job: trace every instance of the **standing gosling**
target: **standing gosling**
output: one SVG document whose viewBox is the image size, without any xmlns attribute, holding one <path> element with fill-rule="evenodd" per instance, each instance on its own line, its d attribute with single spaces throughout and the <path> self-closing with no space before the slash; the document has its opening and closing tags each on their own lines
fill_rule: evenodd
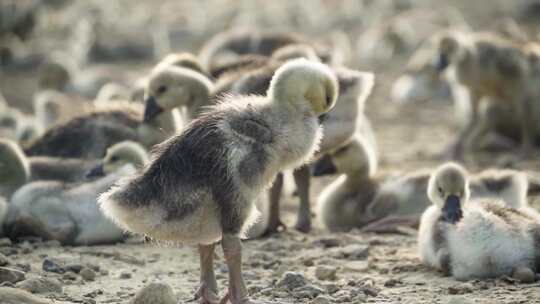
<svg viewBox="0 0 540 304">
<path fill-rule="evenodd" d="M 257 212 L 253 202 L 282 169 L 298 167 L 309 160 L 316 150 L 322 134 L 317 117 L 327 112 L 334 106 L 338 93 L 336 78 L 325 65 L 304 60 L 296 60 L 287 63 L 276 72 L 266 96 L 231 97 L 218 104 L 208 112 L 193 121 L 182 134 L 172 138 L 159 146 L 151 162 L 141 174 L 123 181 L 99 198 L 99 202 L 104 213 L 126 230 L 147 235 L 159 240 L 195 244 L 199 246 L 201 262 L 201 287 L 198 293 L 204 303 L 218 303 L 217 286 L 213 269 L 213 255 L 215 243 L 221 240 L 225 258 L 229 271 L 229 289 L 225 298 L 236 304 L 259 303 L 250 299 L 241 273 L 241 244 L 240 239 L 249 226 L 256 220 Z"/>
<path fill-rule="evenodd" d="M 437 268 L 459 280 L 495 277 L 527 271 L 533 278 L 540 255 L 538 244 L 540 237 L 540 215 L 527 206 L 527 202 L 511 203 L 496 199 L 474 199 L 469 201 L 470 194 L 469 183 L 465 169 L 454 163 L 447 163 L 438 168 L 431 176 L 428 187 L 428 195 L 433 204 L 422 215 L 418 240 L 420 259 L 426 264 Z"/>
<path fill-rule="evenodd" d="M 531 101 L 525 86 L 529 71 L 527 59 L 521 47 L 499 37 L 485 34 L 477 34 L 471 35 L 459 32 L 441 33 L 438 43 L 438 56 L 436 66 L 439 72 L 443 72 L 450 66 L 454 66 L 455 82 L 467 88 L 470 96 L 470 109 L 466 125 L 460 133 L 453 152 L 454 156 L 458 158 L 463 157 L 463 153 L 469 151 L 474 148 L 485 128 L 485 123 L 481 116 L 484 110 L 481 106 L 484 97 L 491 97 L 484 100 L 490 103 L 500 103 L 509 105 L 518 112 L 521 119 L 522 150 L 527 151 L 532 145 L 532 134 L 531 130 L 534 122 L 531 116 Z"/>
</svg>

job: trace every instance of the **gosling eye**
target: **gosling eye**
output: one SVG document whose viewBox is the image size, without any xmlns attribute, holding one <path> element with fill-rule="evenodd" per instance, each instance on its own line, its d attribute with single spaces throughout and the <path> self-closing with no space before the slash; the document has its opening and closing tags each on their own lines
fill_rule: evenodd
<svg viewBox="0 0 540 304">
<path fill-rule="evenodd" d="M 119 160 L 119 157 L 117 156 L 112 156 L 110 159 L 111 162 L 115 162 Z"/>
<path fill-rule="evenodd" d="M 328 108 L 331 104 L 332 102 L 332 97 L 329 95 L 327 95 L 326 98 L 326 105 Z"/>
<path fill-rule="evenodd" d="M 439 185 L 438 190 L 440 195 L 443 195 L 443 190 Z"/>
<path fill-rule="evenodd" d="M 345 146 L 340 148 L 333 153 L 336 155 L 346 152 L 349 148 L 351 146 L 347 145 Z"/>
<path fill-rule="evenodd" d="M 163 85 L 161 86 L 159 86 L 157 90 L 157 94 L 162 94 L 166 92 L 167 91 L 167 87 Z"/>
</svg>

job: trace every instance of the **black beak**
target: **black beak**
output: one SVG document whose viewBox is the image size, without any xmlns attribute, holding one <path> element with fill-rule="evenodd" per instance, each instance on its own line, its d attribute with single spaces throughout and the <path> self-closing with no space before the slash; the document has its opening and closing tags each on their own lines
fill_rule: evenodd
<svg viewBox="0 0 540 304">
<path fill-rule="evenodd" d="M 327 113 L 323 114 L 319 116 L 318 117 L 318 121 L 320 125 L 322 125 L 326 119 L 327 117 Z"/>
<path fill-rule="evenodd" d="M 103 169 L 103 164 L 99 164 L 90 170 L 86 173 L 86 178 L 90 178 L 101 177 L 105 176 L 104 167 Z"/>
<path fill-rule="evenodd" d="M 437 71 L 441 72 L 445 70 L 449 65 L 450 63 L 447 55 L 442 53 L 441 53 L 436 60 L 435 65 Z"/>
<path fill-rule="evenodd" d="M 321 176 L 334 174 L 338 171 L 334 164 L 330 155 L 325 155 L 316 162 L 313 169 L 313 176 Z"/>
<path fill-rule="evenodd" d="M 456 196 L 455 195 L 452 195 L 448 196 L 443 207 L 442 212 L 442 216 L 444 220 L 445 221 L 450 223 L 453 224 L 457 223 L 462 217 L 462 211 L 460 203 L 460 199 Z"/>
<path fill-rule="evenodd" d="M 156 100 L 153 96 L 149 96 L 146 100 L 145 103 L 145 107 L 143 119 L 143 122 L 148 122 L 158 115 L 159 114 L 163 112 L 163 109 L 157 104 Z"/>
</svg>

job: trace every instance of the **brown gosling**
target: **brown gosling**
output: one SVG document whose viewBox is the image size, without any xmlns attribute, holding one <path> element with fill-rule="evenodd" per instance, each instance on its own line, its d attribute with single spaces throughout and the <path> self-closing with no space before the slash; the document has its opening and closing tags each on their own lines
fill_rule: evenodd
<svg viewBox="0 0 540 304">
<path fill-rule="evenodd" d="M 528 75 L 528 64 L 527 59 L 521 47 L 498 37 L 486 34 L 467 34 L 459 32 L 449 32 L 439 36 L 437 68 L 441 72 L 450 66 L 454 67 L 456 81 L 468 89 L 470 97 L 471 107 L 466 125 L 461 132 L 453 149 L 453 157 L 462 158 L 464 153 L 474 148 L 479 136 L 485 128 L 482 124 L 481 113 L 481 101 L 498 102 L 510 104 L 517 110 L 522 120 L 521 126 L 522 150 L 527 151 L 532 144 L 530 105 L 531 101 L 525 88 L 525 80 Z"/>
</svg>

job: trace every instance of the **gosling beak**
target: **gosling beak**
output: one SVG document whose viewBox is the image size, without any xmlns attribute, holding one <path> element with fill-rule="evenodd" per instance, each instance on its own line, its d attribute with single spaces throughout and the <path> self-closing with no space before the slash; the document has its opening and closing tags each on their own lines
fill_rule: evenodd
<svg viewBox="0 0 540 304">
<path fill-rule="evenodd" d="M 454 195 L 449 195 L 451 196 L 448 196 L 442 209 L 442 216 L 444 220 L 445 221 L 450 223 L 453 224 L 457 223 L 462 217 L 463 216 L 459 198 L 458 197 Z"/>
<path fill-rule="evenodd" d="M 313 170 L 313 176 L 321 176 L 334 174 L 338 171 L 334 164 L 331 157 L 329 155 L 325 155 L 315 163 Z"/>
<path fill-rule="evenodd" d="M 163 109 L 157 104 L 156 100 L 153 96 L 149 96 L 146 100 L 145 103 L 145 107 L 143 119 L 143 122 L 148 122 L 150 121 L 159 114 L 163 112 Z"/>
<path fill-rule="evenodd" d="M 445 54 L 441 53 L 437 58 L 435 64 L 435 66 L 438 72 L 442 72 L 443 71 L 448 67 L 450 62 L 449 61 L 448 56 Z"/>
<path fill-rule="evenodd" d="M 327 118 L 327 113 L 326 113 L 324 114 L 323 114 L 319 116 L 318 117 L 318 121 L 321 126 L 325 121 Z"/>
<path fill-rule="evenodd" d="M 90 178 L 101 177 L 105 176 L 104 168 L 102 163 L 96 166 L 88 171 L 86 174 L 86 178 L 88 179 Z"/>
</svg>

